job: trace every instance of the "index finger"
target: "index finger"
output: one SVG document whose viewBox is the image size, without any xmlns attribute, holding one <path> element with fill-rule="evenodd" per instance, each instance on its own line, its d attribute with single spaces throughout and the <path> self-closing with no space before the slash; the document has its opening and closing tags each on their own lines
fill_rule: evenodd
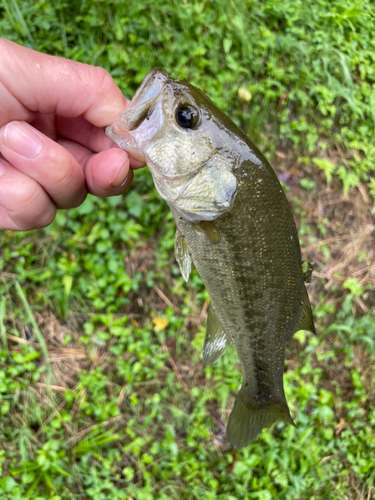
<svg viewBox="0 0 375 500">
<path fill-rule="evenodd" d="M 99 127 L 104 127 L 114 122 L 118 117 L 119 113 L 125 110 L 127 101 L 109 74 L 102 68 L 40 53 L 0 38 L 0 81 L 0 127 L 12 120 L 25 121 L 31 121 L 36 112 L 72 117 L 82 116 L 91 123 Z"/>
</svg>

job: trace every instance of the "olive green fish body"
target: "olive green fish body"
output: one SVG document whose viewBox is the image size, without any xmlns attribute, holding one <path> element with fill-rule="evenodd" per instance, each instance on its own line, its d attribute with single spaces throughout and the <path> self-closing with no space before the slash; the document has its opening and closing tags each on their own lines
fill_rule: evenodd
<svg viewBox="0 0 375 500">
<path fill-rule="evenodd" d="M 185 240 L 195 266 L 205 285 L 216 313 L 238 354 L 242 366 L 243 376 L 242 394 L 249 408 L 266 411 L 265 426 L 278 418 L 291 421 L 285 398 L 283 387 L 284 355 L 286 341 L 291 338 L 296 329 L 296 324 L 306 300 L 306 293 L 301 270 L 301 254 L 295 225 L 289 206 L 276 175 L 265 159 L 258 154 L 259 164 L 248 161 L 239 162 L 235 171 L 238 187 L 233 209 L 212 222 L 220 235 L 220 241 L 215 243 L 203 232 L 196 229 L 195 224 L 187 221 L 171 208 L 178 228 Z M 239 446 L 247 445 L 246 432 L 243 445 L 240 438 L 233 438 L 231 443 Z"/>
<path fill-rule="evenodd" d="M 211 298 L 203 356 L 205 362 L 214 363 L 224 352 L 228 342 L 233 342 L 242 366 L 243 382 L 228 423 L 227 436 L 232 446 L 241 447 L 250 443 L 264 427 L 279 419 L 292 423 L 283 388 L 284 355 L 286 343 L 300 327 L 314 331 L 310 306 L 305 287 L 298 236 L 289 205 L 276 175 L 268 162 L 245 135 L 200 91 L 185 82 L 170 79 L 163 70 L 152 70 L 134 97 L 129 108 L 107 132 L 119 145 L 138 158 L 146 160 L 153 176 L 156 188 L 169 205 L 177 225 L 175 248 L 182 275 L 187 281 L 193 261 Z"/>
</svg>

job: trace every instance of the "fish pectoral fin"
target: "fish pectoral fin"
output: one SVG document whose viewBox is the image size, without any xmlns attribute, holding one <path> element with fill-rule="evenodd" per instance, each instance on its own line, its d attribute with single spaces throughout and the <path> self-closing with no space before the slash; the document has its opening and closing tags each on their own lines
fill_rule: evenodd
<svg viewBox="0 0 375 500">
<path fill-rule="evenodd" d="M 236 448 L 241 448 L 247 446 L 261 433 L 262 429 L 279 420 L 283 421 L 290 424 L 295 425 L 290 414 L 286 401 L 257 408 L 251 405 L 248 401 L 245 389 L 243 385 L 237 396 L 233 409 L 229 418 L 227 429 L 227 438 L 230 444 Z"/>
<path fill-rule="evenodd" d="M 297 331 L 302 330 L 309 331 L 316 335 L 316 330 L 315 328 L 313 315 L 309 299 L 307 293 L 305 286 L 304 288 L 304 293 L 302 297 L 301 304 L 300 314 L 296 325 L 287 341 L 289 341 Z"/>
<path fill-rule="evenodd" d="M 217 244 L 220 240 L 220 234 L 215 225 L 214 222 L 205 221 L 201 221 L 201 222 L 193 224 L 194 229 L 199 232 L 203 233 L 210 239 L 212 243 Z"/>
<path fill-rule="evenodd" d="M 207 364 L 214 364 L 225 352 L 230 341 L 226 333 L 211 304 L 210 305 L 208 310 L 207 327 L 203 350 L 203 361 Z"/>
<path fill-rule="evenodd" d="M 191 270 L 192 264 L 192 259 L 186 243 L 185 239 L 178 228 L 176 231 L 174 246 L 176 259 L 179 265 L 180 270 L 182 275 L 186 282 L 188 281 Z"/>
</svg>

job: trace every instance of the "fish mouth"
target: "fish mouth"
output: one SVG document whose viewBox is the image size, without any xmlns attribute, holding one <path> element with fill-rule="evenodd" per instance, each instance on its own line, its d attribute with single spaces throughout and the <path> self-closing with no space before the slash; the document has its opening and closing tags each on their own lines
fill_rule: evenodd
<svg viewBox="0 0 375 500">
<path fill-rule="evenodd" d="M 126 151 L 135 159 L 144 162 L 146 161 L 142 148 L 141 140 L 146 138 L 146 130 L 136 134 L 132 133 L 138 129 L 151 114 L 160 97 L 165 84 L 169 80 L 169 75 L 161 68 L 153 68 L 147 75 L 133 97 L 127 110 L 119 115 L 119 119 L 112 125 L 105 128 L 105 133 L 122 149 Z"/>
</svg>

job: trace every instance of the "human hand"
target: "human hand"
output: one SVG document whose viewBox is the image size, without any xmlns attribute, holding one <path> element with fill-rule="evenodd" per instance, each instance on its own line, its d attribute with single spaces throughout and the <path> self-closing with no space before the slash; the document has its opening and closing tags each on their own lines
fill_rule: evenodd
<svg viewBox="0 0 375 500">
<path fill-rule="evenodd" d="M 36 52 L 0 38 L 0 229 L 27 230 L 46 226 L 53 221 L 57 209 L 77 207 L 84 201 L 87 191 L 98 196 L 119 195 L 125 191 L 133 179 L 132 169 L 143 165 L 128 157 L 127 153 L 114 146 L 112 141 L 105 135 L 103 128 L 117 120 L 119 113 L 126 109 L 127 101 L 110 76 L 104 69 Z"/>
</svg>

